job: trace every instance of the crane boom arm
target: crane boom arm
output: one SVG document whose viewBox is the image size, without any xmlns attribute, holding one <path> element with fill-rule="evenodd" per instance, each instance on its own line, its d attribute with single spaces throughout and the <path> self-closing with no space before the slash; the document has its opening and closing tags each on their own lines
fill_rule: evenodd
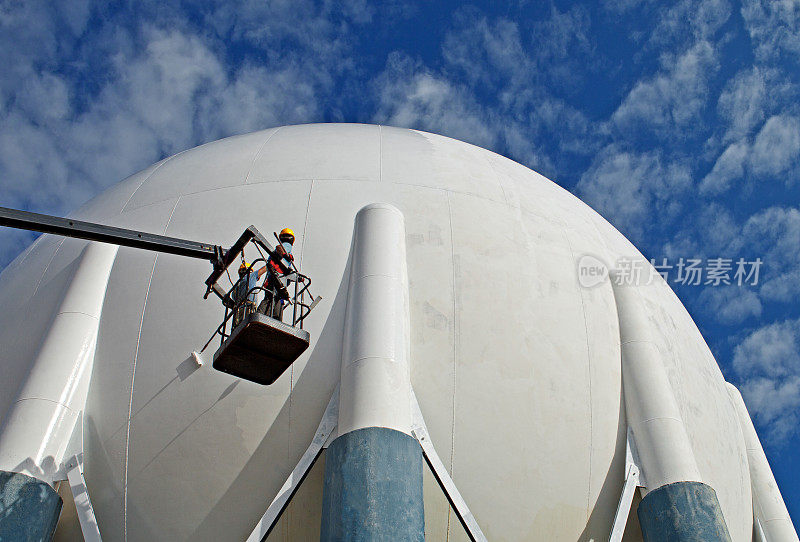
<svg viewBox="0 0 800 542">
<path fill-rule="evenodd" d="M 207 260 L 216 267 L 221 264 L 227 251 L 218 245 L 187 240 L 105 225 L 2 207 L 0 207 L 0 226 L 10 227 L 120 245 Z"/>
<path fill-rule="evenodd" d="M 142 249 L 206 260 L 212 262 L 213 270 L 205 282 L 207 287 L 205 298 L 213 291 L 224 301 L 224 293 L 216 286 L 216 282 L 244 249 L 247 244 L 252 241 L 263 249 L 269 256 L 273 256 L 274 249 L 270 242 L 253 226 L 248 227 L 231 247 L 227 250 L 218 245 L 171 237 L 94 223 L 13 209 L 0 207 L 0 226 L 10 227 Z"/>
</svg>

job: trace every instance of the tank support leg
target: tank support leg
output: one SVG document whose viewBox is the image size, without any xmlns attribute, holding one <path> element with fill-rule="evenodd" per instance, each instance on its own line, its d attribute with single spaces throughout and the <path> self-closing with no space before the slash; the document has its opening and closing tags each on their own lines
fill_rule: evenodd
<svg viewBox="0 0 800 542">
<path fill-rule="evenodd" d="M 635 288 L 623 285 L 621 281 L 611 280 L 619 319 L 622 374 L 625 409 L 628 425 L 633 436 L 644 477 L 644 495 L 637 512 L 645 542 L 667 540 L 682 541 L 730 542 L 730 536 L 714 490 L 703 482 L 685 426 L 658 348 L 652 334 L 649 315 L 640 291 Z"/>
<path fill-rule="evenodd" d="M 418 403 L 412 390 L 413 410 L 413 434 L 420 444 L 427 463 L 467 534 L 472 542 L 487 542 L 487 538 L 482 531 L 443 463 L 436 452 L 426 426 Z"/>
<path fill-rule="evenodd" d="M 94 511 L 88 491 L 83 472 L 83 453 L 79 455 L 75 455 L 67 461 L 65 465 L 68 483 L 69 483 L 76 509 L 82 534 L 85 542 L 102 542 L 102 540 Z"/>
<path fill-rule="evenodd" d="M 609 542 L 621 542 L 623 537 L 632 502 L 637 488 L 645 486 L 640 475 L 640 468 L 638 464 L 638 456 L 635 451 L 635 445 L 633 438 L 632 432 L 629 428 L 627 434 L 626 452 L 625 481 L 613 524 Z"/>
<path fill-rule="evenodd" d="M 760 536 L 762 541 L 775 542 L 798 542 L 798 536 L 776 482 L 742 397 L 738 390 L 733 384 L 727 383 L 728 392 L 735 407 L 746 445 L 753 502 L 754 522 L 754 528 L 756 539 Z"/>
<path fill-rule="evenodd" d="M 342 359 L 337 437 L 328 448 L 326 456 L 321 533 L 321 541 L 352 541 L 387 540 L 424 541 L 424 512 L 422 490 L 423 460 L 421 448 L 412 434 L 411 391 L 409 364 L 409 337 L 408 284 L 406 271 L 404 218 L 400 211 L 390 205 L 372 204 L 360 210 L 356 217 Z"/>
<path fill-rule="evenodd" d="M 310 445 L 281 488 L 247 539 L 247 542 L 260 542 L 268 536 L 299 487 L 327 444 L 336 428 L 338 414 L 339 392 L 338 386 L 333 393 Z"/>
<path fill-rule="evenodd" d="M 62 500 L 58 494 L 50 485 L 45 482 L 22 473 L 4 471 L 0 471 L 0 540 L 40 540 L 47 541 L 51 540 L 56 527 L 62 506 Z"/>
</svg>

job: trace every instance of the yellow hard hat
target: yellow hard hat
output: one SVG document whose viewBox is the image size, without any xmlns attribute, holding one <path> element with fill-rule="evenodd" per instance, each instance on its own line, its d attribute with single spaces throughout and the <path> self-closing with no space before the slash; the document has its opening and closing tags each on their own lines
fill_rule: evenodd
<svg viewBox="0 0 800 542">
<path fill-rule="evenodd" d="M 246 261 L 243 260 L 239 268 L 239 273 L 242 274 L 246 272 L 248 270 L 249 266 Z"/>
<path fill-rule="evenodd" d="M 294 241 L 295 236 L 294 231 L 290 228 L 285 228 L 280 232 L 279 237 L 279 238 L 282 242 L 284 239 L 284 237 L 291 237 L 290 242 L 293 243 Z"/>
</svg>

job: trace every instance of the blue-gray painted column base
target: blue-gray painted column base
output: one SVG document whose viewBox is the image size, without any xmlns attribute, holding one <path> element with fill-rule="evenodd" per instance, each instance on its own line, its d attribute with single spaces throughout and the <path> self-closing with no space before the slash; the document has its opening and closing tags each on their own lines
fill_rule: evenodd
<svg viewBox="0 0 800 542">
<path fill-rule="evenodd" d="M 420 446 L 413 437 L 392 429 L 374 427 L 352 431 L 335 439 L 326 451 L 321 534 L 322 542 L 342 541 L 355 542 L 378 541 L 424 541 L 423 472 L 423 459 Z"/>
<path fill-rule="evenodd" d="M 0 541 L 29 542 L 50 541 L 55 530 L 62 506 L 62 500 L 56 491 L 48 484 L 40 480 L 23 474 L 4 471 L 0 471 Z"/>
<path fill-rule="evenodd" d="M 637 511 L 644 542 L 732 542 L 715 492 L 710 486 L 699 482 L 687 481 L 669 484 L 658 488 L 647 494 L 640 503 Z"/>
</svg>

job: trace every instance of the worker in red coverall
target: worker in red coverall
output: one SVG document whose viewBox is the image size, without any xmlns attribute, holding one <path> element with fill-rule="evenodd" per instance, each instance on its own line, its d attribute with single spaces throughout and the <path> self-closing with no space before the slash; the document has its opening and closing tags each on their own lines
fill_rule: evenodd
<svg viewBox="0 0 800 542">
<path fill-rule="evenodd" d="M 292 271 L 294 258 L 292 254 L 292 250 L 295 237 L 293 230 L 285 227 L 279 234 L 280 243 L 267 261 L 268 275 L 263 287 L 267 292 L 258 310 L 277 320 L 281 320 L 284 306 L 289 300 L 286 281 L 281 279 Z"/>
</svg>

